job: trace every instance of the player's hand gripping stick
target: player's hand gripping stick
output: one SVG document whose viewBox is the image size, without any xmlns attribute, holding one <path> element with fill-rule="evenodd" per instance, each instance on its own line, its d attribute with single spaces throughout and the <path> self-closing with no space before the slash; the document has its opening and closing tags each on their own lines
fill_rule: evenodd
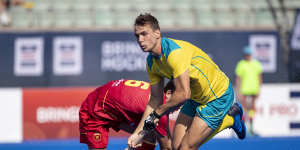
<svg viewBox="0 0 300 150">
<path fill-rule="evenodd" d="M 138 145 L 136 144 L 141 143 L 142 140 L 145 135 L 146 135 L 151 131 L 156 128 L 157 124 L 158 123 L 153 122 L 156 120 L 154 119 L 160 119 L 161 116 L 159 115 L 154 111 L 145 119 L 144 124 L 143 130 L 138 134 L 137 138 L 133 141 L 133 145 Z M 134 150 L 134 148 L 127 148 L 130 150 Z"/>
</svg>

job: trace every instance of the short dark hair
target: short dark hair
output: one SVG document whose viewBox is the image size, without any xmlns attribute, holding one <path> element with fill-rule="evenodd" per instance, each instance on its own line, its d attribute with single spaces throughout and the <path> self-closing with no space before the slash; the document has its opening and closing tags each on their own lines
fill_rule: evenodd
<svg viewBox="0 0 300 150">
<path fill-rule="evenodd" d="M 174 92 L 176 88 L 174 84 L 172 79 L 170 80 L 169 80 L 167 84 L 165 86 L 163 90 L 165 94 L 168 90 L 172 90 L 171 91 L 172 94 Z"/>
<path fill-rule="evenodd" d="M 149 13 L 143 13 L 145 14 L 140 14 L 135 20 L 135 24 L 133 25 L 138 26 L 146 26 L 144 25 L 149 24 L 153 31 L 154 30 L 160 30 L 159 22 L 158 21 L 154 16 Z"/>
</svg>

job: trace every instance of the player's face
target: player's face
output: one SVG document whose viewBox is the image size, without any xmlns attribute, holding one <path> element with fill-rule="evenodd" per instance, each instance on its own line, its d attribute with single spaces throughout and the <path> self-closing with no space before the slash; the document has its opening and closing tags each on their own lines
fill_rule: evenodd
<svg viewBox="0 0 300 150">
<path fill-rule="evenodd" d="M 144 52 L 152 52 L 154 48 L 155 48 L 157 44 L 159 39 L 160 39 L 160 32 L 161 31 L 157 30 L 154 31 L 149 24 L 147 24 L 143 26 L 135 26 L 135 35 L 138 43 Z"/>
<path fill-rule="evenodd" d="M 171 99 L 173 92 L 171 90 L 167 90 L 166 94 L 165 92 L 166 102 L 167 102 Z M 176 111 L 182 107 L 182 106 L 178 107 L 173 111 L 169 113 L 172 113 Z"/>
<path fill-rule="evenodd" d="M 165 92 L 166 101 L 169 101 L 170 100 L 172 95 L 172 91 L 171 90 L 167 90 L 166 94 Z"/>
<path fill-rule="evenodd" d="M 249 61 L 250 59 L 251 61 L 251 55 L 246 55 L 244 56 L 245 60 Z"/>
</svg>

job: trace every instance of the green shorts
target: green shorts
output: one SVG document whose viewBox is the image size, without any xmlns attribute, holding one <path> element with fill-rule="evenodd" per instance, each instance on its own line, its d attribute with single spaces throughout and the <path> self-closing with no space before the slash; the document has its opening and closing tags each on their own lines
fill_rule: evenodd
<svg viewBox="0 0 300 150">
<path fill-rule="evenodd" d="M 206 122 L 208 126 L 214 130 L 217 129 L 222 122 L 223 119 L 229 110 L 233 103 L 234 99 L 234 92 L 232 87 L 230 83 L 229 84 L 228 88 L 226 91 L 222 96 L 214 100 L 209 102 L 206 104 L 202 104 L 198 103 L 191 99 L 187 100 L 183 106 L 180 112 L 186 115 L 193 117 L 195 116 L 196 112 L 200 117 L 202 119 Z"/>
</svg>

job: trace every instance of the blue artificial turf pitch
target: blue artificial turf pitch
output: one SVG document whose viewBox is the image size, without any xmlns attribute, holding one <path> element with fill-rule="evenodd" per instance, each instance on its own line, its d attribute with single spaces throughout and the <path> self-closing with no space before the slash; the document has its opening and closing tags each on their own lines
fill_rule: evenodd
<svg viewBox="0 0 300 150">
<path fill-rule="evenodd" d="M 234 150 L 232 149 L 239 150 L 300 150 L 300 137 L 278 137 L 276 138 L 247 138 L 244 140 L 239 140 L 235 138 L 225 139 L 213 139 L 203 145 L 200 149 L 211 150 Z M 53 140 L 37 141 L 39 140 L 33 141 L 25 141 L 21 143 L 0 143 L 0 150 L 46 150 L 88 150 L 87 146 L 79 143 L 78 139 L 71 139 L 67 140 Z M 109 144 L 106 150 L 122 150 L 126 148 L 127 144 L 127 138 L 110 138 Z M 159 150 L 158 146 L 156 149 Z"/>
</svg>

